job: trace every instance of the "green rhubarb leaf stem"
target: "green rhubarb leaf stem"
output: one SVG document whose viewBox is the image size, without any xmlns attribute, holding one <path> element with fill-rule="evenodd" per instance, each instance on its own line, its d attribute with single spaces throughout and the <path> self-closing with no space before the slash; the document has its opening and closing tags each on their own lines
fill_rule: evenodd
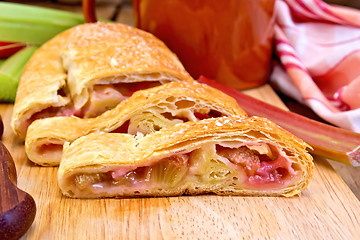
<svg viewBox="0 0 360 240">
<path fill-rule="evenodd" d="M 21 23 L 16 23 L 0 22 L 0 40 L 10 42 L 24 42 L 30 44 L 34 44 L 38 45 L 42 44 L 47 41 L 53 37 L 57 34 L 67 29 L 67 27 L 59 26 L 34 25 Z"/>
<path fill-rule="evenodd" d="M 0 101 L 12 102 L 15 100 L 17 87 L 20 77 L 27 62 L 38 47 L 32 46 L 27 46 L 10 57 L 3 62 L 0 67 Z"/>
<path fill-rule="evenodd" d="M 53 26 L 61 26 L 66 27 L 73 26 L 79 24 L 84 23 L 84 17 L 80 14 L 59 10 L 54 9 L 15 3 L 0 2 L 0 22 L 11 22 L 33 24 L 37 24 Z"/>
<path fill-rule="evenodd" d="M 68 12 L 60 10 L 50 9 L 41 7 L 31 6 L 23 4 L 10 3 L 0 2 L 0 41 L 11 42 L 22 42 L 24 43 L 40 45 L 47 41 L 59 33 L 76 25 L 84 23 L 84 17 L 80 14 Z"/>
</svg>

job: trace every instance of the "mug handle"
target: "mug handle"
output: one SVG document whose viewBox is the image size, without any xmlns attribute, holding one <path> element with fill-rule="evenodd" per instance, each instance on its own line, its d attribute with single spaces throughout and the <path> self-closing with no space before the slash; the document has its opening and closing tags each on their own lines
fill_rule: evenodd
<svg viewBox="0 0 360 240">
<path fill-rule="evenodd" d="M 97 19 L 95 9 L 95 5 L 96 0 L 82 0 L 82 10 L 84 17 L 84 19 L 86 23 L 90 23 L 97 22 Z"/>
</svg>

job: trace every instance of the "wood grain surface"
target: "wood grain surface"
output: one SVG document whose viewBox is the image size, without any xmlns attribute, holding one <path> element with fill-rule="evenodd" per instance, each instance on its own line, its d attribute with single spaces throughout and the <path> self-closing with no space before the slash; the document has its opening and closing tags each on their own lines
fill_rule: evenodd
<svg viewBox="0 0 360 240">
<path fill-rule="evenodd" d="M 62 196 L 57 184 L 57 168 L 36 166 L 26 158 L 23 142 L 17 139 L 11 131 L 9 125 L 13 104 L 0 104 L 0 114 L 3 118 L 5 126 L 3 141 L 11 153 L 16 164 L 18 176 L 18 187 L 32 195 L 37 205 L 37 213 L 33 224 L 22 239 L 359 239 L 360 233 L 360 203 L 354 192 L 360 197 L 359 177 L 354 168 L 350 168 L 356 179 L 349 176 L 349 168 L 343 165 L 335 166 L 343 170 L 343 174 L 348 176 L 349 187 L 332 167 L 327 160 L 316 158 L 313 178 L 308 188 L 300 196 L 289 198 L 232 197 L 211 195 L 162 198 L 115 199 L 84 200 L 70 199 Z M 131 6 L 110 5 L 105 3 L 97 8 L 98 17 L 113 18 L 117 21 L 133 25 Z M 285 108 L 282 102 L 268 85 L 248 91 L 246 93 L 280 107 Z M 81 12 L 78 7 L 71 5 L 57 5 L 47 2 L 47 6 Z M 114 9 L 120 10 L 114 13 Z"/>
<path fill-rule="evenodd" d="M 360 202 L 338 174 L 333 169 L 326 160 L 317 158 L 313 178 L 308 188 L 300 196 L 289 198 L 239 197 L 209 195 L 162 198 L 114 199 L 85 200 L 73 199 L 63 197 L 57 185 L 57 168 L 37 166 L 28 161 L 25 155 L 23 142 L 19 141 L 11 131 L 9 125 L 12 109 L 12 104 L 0 104 L 0 113 L 3 117 L 5 128 L 3 141 L 12 154 L 17 167 L 19 187 L 33 196 L 38 206 L 34 223 L 22 239 L 357 239 L 360 235 Z M 268 85 L 246 92 L 251 95 L 283 107 L 282 103 Z"/>
</svg>

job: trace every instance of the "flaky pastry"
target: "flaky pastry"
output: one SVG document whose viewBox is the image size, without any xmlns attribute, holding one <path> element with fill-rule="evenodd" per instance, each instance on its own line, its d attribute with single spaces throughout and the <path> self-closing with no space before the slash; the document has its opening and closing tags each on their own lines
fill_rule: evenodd
<svg viewBox="0 0 360 240">
<path fill-rule="evenodd" d="M 168 127 L 147 135 L 143 137 L 117 133 L 94 133 L 80 138 L 65 147 L 58 173 L 58 182 L 62 193 L 69 197 L 81 198 L 124 197 L 153 196 L 175 196 L 185 194 L 193 195 L 207 193 L 213 193 L 221 195 L 283 196 L 289 197 L 299 193 L 306 188 L 312 175 L 313 164 L 311 155 L 306 152 L 308 145 L 288 132 L 268 120 L 257 117 L 221 117 L 187 122 Z"/>
<path fill-rule="evenodd" d="M 57 116 L 96 117 L 105 111 L 114 107 L 137 90 L 148 88 L 169 82 L 191 79 L 174 53 L 169 50 L 164 43 L 149 33 L 120 23 L 102 23 L 90 23 L 76 26 L 59 34 L 40 47 L 33 55 L 29 61 L 21 77 L 15 102 L 11 125 L 13 130 L 19 137 L 24 139 L 29 125 L 36 119 Z"/>
<path fill-rule="evenodd" d="M 83 119 L 76 117 L 55 117 L 36 120 L 29 126 L 25 144 L 25 150 L 28 157 L 31 161 L 41 165 L 58 165 L 61 159 L 62 150 L 64 142 L 72 142 L 78 138 L 93 132 L 110 132 L 127 133 L 135 135 L 139 133 L 145 135 L 163 128 L 187 121 L 194 121 L 212 117 L 233 116 L 246 116 L 246 114 L 238 105 L 234 99 L 218 90 L 204 84 L 197 83 L 196 81 L 181 81 L 169 83 L 153 88 L 135 92 L 131 97 L 123 101 L 116 107 L 95 118 L 87 119 Z"/>
</svg>

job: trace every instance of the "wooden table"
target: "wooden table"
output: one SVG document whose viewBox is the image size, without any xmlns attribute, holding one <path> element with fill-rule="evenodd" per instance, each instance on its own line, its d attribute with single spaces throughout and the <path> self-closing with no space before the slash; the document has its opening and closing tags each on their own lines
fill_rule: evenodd
<svg viewBox="0 0 360 240">
<path fill-rule="evenodd" d="M 332 163 L 343 176 L 354 176 L 347 179 L 349 186 L 345 183 L 343 179 L 333 168 L 328 161 L 320 158 L 315 158 L 315 169 L 313 178 L 308 188 L 299 196 L 291 198 L 273 198 L 235 197 L 208 195 L 188 197 L 121 199 L 81 200 L 65 198 L 61 193 L 57 185 L 57 167 L 41 167 L 33 164 L 26 158 L 23 142 L 17 139 L 11 131 L 9 126 L 12 110 L 12 104 L 0 104 L 0 113 L 3 118 L 5 126 L 3 141 L 12 154 L 17 168 L 19 187 L 33 196 L 37 204 L 37 214 L 33 225 L 22 239 L 184 239 L 360 239 L 360 201 L 355 195 L 360 196 L 359 177 L 354 168 Z M 116 5 L 121 14 L 114 14 L 114 2 L 109 5 L 103 4 L 97 8 L 99 17 L 109 18 L 115 16 L 117 21 L 133 25 L 131 5 Z M 247 91 L 246 93 L 280 107 L 286 108 L 284 104 L 269 86 L 265 86 Z M 55 7 L 75 11 L 80 11 L 79 6 L 55 5 Z M 41 3 L 44 5 L 53 7 L 53 3 Z"/>
</svg>

